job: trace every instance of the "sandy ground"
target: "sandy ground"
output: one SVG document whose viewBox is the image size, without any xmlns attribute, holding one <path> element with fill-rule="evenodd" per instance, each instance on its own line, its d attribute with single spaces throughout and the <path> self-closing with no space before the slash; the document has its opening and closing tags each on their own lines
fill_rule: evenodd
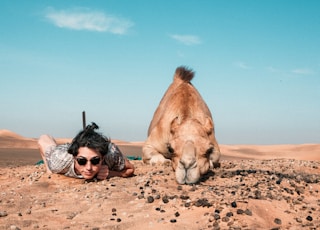
<svg viewBox="0 0 320 230">
<path fill-rule="evenodd" d="M 44 165 L 35 165 L 40 159 L 35 139 L 22 137 L 9 131 L 0 130 L 0 229 L 160 229 L 320 229 L 320 144 L 264 146 L 243 145 L 239 146 L 221 145 L 222 158 L 220 167 L 206 174 L 199 183 L 194 185 L 177 185 L 172 169 L 168 166 L 153 166 L 145 165 L 139 160 L 132 161 L 136 168 L 135 176 L 128 178 L 113 178 L 102 181 L 87 181 L 69 178 L 59 175 L 45 173 Z M 141 143 L 134 143 L 115 141 L 124 153 L 130 156 L 141 156 Z M 58 141 L 63 142 L 70 140 L 66 138 Z"/>
</svg>

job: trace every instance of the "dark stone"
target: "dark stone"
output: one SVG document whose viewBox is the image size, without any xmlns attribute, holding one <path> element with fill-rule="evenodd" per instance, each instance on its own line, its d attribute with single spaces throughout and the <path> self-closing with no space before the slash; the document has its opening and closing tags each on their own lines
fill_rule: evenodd
<svg viewBox="0 0 320 230">
<path fill-rule="evenodd" d="M 307 215 L 306 220 L 311 221 L 314 219 L 310 216 L 308 216 Z"/>
<path fill-rule="evenodd" d="M 220 215 L 218 214 L 214 214 L 214 218 L 215 220 L 219 220 L 220 219 Z"/>
<path fill-rule="evenodd" d="M 283 224 L 282 223 L 281 219 L 277 218 L 274 219 L 274 223 L 275 223 L 279 225 Z"/>
<path fill-rule="evenodd" d="M 249 216 L 252 216 L 252 214 L 251 210 L 247 209 L 246 209 L 244 213 Z"/>
<path fill-rule="evenodd" d="M 229 212 L 225 214 L 227 215 L 225 216 L 229 217 L 233 216 L 233 213 L 231 212 Z"/>
<path fill-rule="evenodd" d="M 243 214 L 245 212 L 241 209 L 237 209 L 237 214 Z"/>
<path fill-rule="evenodd" d="M 210 207 L 212 206 L 211 202 L 210 204 L 206 198 L 201 198 L 203 199 L 198 199 L 195 203 L 194 205 L 197 207 Z"/>
<path fill-rule="evenodd" d="M 298 195 L 303 194 L 304 194 L 304 188 L 302 187 L 296 187 L 296 189 L 295 189 Z"/>
<path fill-rule="evenodd" d="M 168 197 L 166 196 L 165 195 L 162 199 L 163 203 L 168 203 L 169 201 Z"/>
<path fill-rule="evenodd" d="M 154 202 L 154 198 L 152 196 L 148 196 L 147 199 L 148 204 L 149 203 L 153 203 Z"/>
<path fill-rule="evenodd" d="M 261 199 L 262 198 L 261 191 L 257 190 L 253 193 L 255 194 L 255 199 Z"/>
<path fill-rule="evenodd" d="M 181 194 L 180 199 L 185 200 L 189 199 L 190 197 L 187 195 L 182 195 Z"/>
<path fill-rule="evenodd" d="M 231 203 L 231 205 L 234 209 L 235 208 L 237 207 L 237 203 L 235 201 Z"/>
</svg>

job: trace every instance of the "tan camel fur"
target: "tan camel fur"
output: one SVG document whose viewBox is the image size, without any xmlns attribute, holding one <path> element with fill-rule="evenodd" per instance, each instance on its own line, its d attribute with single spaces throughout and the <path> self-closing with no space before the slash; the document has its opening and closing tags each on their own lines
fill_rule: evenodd
<svg viewBox="0 0 320 230">
<path fill-rule="evenodd" d="M 218 164 L 220 156 L 220 152 L 218 144 L 215 137 L 214 129 L 214 125 L 211 113 L 208 107 L 197 90 L 190 82 L 194 76 L 194 72 L 184 67 L 177 67 L 173 81 L 167 90 L 155 112 L 148 131 L 148 137 L 143 147 L 143 161 L 148 164 L 164 164 L 171 163 L 176 176 L 177 182 L 181 184 L 190 184 L 195 183 L 200 179 L 201 175 L 205 174 L 216 165 Z"/>
</svg>

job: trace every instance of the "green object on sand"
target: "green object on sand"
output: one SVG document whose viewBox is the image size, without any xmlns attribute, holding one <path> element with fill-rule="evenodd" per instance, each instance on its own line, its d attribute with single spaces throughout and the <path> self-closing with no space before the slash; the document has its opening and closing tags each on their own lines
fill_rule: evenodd
<svg viewBox="0 0 320 230">
<path fill-rule="evenodd" d="M 41 160 L 37 162 L 36 165 L 41 165 L 45 163 L 43 162 L 45 161 Z"/>
<path fill-rule="evenodd" d="M 127 156 L 127 159 L 130 160 L 142 160 L 142 158 L 137 156 Z M 41 165 L 45 163 L 43 162 L 45 161 L 41 160 L 39 161 L 34 165 Z"/>
<path fill-rule="evenodd" d="M 136 156 L 127 156 L 127 159 L 130 160 L 142 160 L 142 157 Z"/>
</svg>

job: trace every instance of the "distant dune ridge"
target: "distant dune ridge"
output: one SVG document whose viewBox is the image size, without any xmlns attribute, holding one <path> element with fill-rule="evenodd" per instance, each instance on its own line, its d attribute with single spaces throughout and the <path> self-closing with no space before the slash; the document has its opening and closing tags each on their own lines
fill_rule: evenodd
<svg viewBox="0 0 320 230">
<path fill-rule="evenodd" d="M 245 159 L 257 159 L 261 160 L 270 159 L 279 159 L 283 158 L 287 159 L 308 160 L 315 160 L 320 161 L 320 144 L 309 144 L 291 145 L 286 145 L 220 145 L 220 148 L 223 155 L 232 157 L 233 156 Z"/>
<path fill-rule="evenodd" d="M 258 160 L 267 159 L 279 159 L 283 158 L 287 159 L 308 160 L 315 160 L 320 161 L 320 144 L 311 144 L 289 145 L 221 145 L 220 146 L 223 158 L 232 159 L 260 159 Z M 20 135 L 9 130 L 0 130 L 0 148 L 5 149 L 5 148 L 30 149 L 37 149 L 37 138 L 27 138 Z M 111 140 L 115 143 L 121 148 L 126 150 L 131 147 L 135 147 L 135 155 L 141 156 L 140 148 L 141 148 L 144 142 L 131 142 L 119 140 Z M 71 142 L 72 138 L 56 138 L 58 143 L 64 143 Z"/>
<path fill-rule="evenodd" d="M 37 146 L 36 139 L 32 138 L 26 138 L 11 131 L 7 130 L 0 130 L 0 148 L 25 148 L 32 149 L 37 148 Z"/>
<path fill-rule="evenodd" d="M 0 148 L 18 148 L 37 149 L 38 147 L 37 142 L 37 138 L 30 138 L 24 137 L 16 133 L 9 130 L 3 129 L 4 130 L 0 130 Z M 143 142 L 130 142 L 118 140 L 111 140 L 118 145 L 131 146 L 142 146 Z M 55 138 L 58 144 L 61 143 L 70 143 L 72 140 L 72 138 Z"/>
</svg>

